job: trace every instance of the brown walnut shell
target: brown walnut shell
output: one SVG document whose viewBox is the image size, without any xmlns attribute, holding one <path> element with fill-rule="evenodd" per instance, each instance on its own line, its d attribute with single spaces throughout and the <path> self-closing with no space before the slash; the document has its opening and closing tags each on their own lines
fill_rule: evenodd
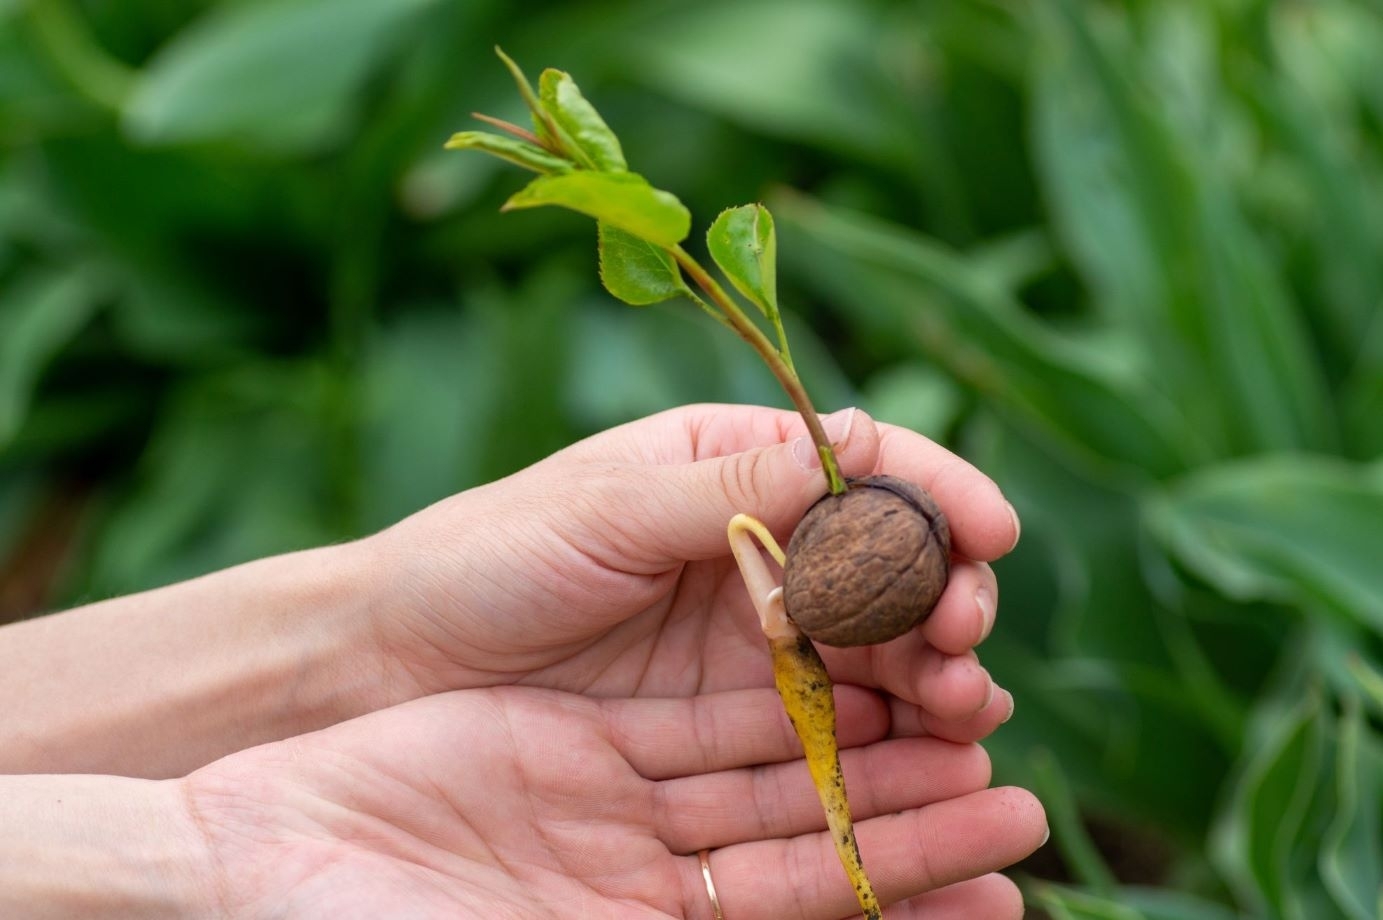
<svg viewBox="0 0 1383 920">
<path fill-rule="evenodd" d="M 929 494 L 913 484 L 889 475 L 850 480 L 845 494 L 826 495 L 810 508 L 794 532 L 788 547 L 784 577 L 784 604 L 790 618 L 813 640 L 832 646 L 855 646 L 882 643 L 905 633 L 927 617 L 942 594 L 949 574 L 950 536 L 946 518 Z"/>
</svg>

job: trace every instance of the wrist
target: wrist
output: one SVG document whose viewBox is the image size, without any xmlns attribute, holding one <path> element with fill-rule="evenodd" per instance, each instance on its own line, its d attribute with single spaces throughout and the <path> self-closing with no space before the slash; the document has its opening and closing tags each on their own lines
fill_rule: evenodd
<svg viewBox="0 0 1383 920">
<path fill-rule="evenodd" d="M 78 916 L 95 920 L 122 918 L 203 917 L 219 915 L 214 875 L 206 846 L 181 802 L 176 783 L 106 776 L 24 775 L 0 777 L 0 916 L 21 919 Z"/>
<path fill-rule="evenodd" d="M 380 641 L 377 621 L 382 581 L 368 543 L 357 541 L 260 560 L 248 571 L 230 570 L 236 590 L 244 593 L 236 603 L 254 611 L 248 629 L 258 647 L 258 676 L 247 674 L 246 688 L 227 688 L 227 697 L 248 690 L 257 701 L 246 713 L 262 729 L 256 743 L 307 733 L 402 701 L 389 661 Z"/>
</svg>

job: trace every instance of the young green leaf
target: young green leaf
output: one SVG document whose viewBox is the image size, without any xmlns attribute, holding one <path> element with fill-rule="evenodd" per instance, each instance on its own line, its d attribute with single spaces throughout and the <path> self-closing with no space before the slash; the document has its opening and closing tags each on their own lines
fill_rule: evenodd
<svg viewBox="0 0 1383 920">
<path fill-rule="evenodd" d="M 602 221 L 598 225 L 599 272 L 603 284 L 610 293 L 625 303 L 636 306 L 649 305 L 690 293 L 672 256 L 664 249 Z"/>
<path fill-rule="evenodd" d="M 563 173 L 571 171 L 574 167 L 572 163 L 526 141 L 485 132 L 468 131 L 455 133 L 444 145 L 446 149 L 474 149 L 490 154 L 541 174 Z"/>
<path fill-rule="evenodd" d="M 539 102 L 554 123 L 564 149 L 580 161 L 588 160 L 590 167 L 600 171 L 623 172 L 628 168 L 618 139 L 589 101 L 585 99 L 576 84 L 566 72 L 550 68 L 541 73 L 539 84 Z"/>
<path fill-rule="evenodd" d="M 710 255 L 738 291 L 755 304 L 769 319 L 779 314 L 776 295 L 776 238 L 771 213 L 759 203 L 723 210 L 707 233 L 707 244 Z"/>
<path fill-rule="evenodd" d="M 538 138 L 546 145 L 550 145 L 554 149 L 559 149 L 555 139 L 550 117 L 541 104 L 531 85 L 519 65 L 496 45 L 495 52 L 512 75 L 521 96 L 531 113 Z"/>
<path fill-rule="evenodd" d="M 580 170 L 567 173 L 541 176 L 506 201 L 502 211 L 550 205 L 565 207 L 588 215 L 658 246 L 670 247 L 685 239 L 690 229 L 690 214 L 676 197 L 667 192 L 653 188 L 641 175 L 628 172 L 613 173 Z"/>
</svg>

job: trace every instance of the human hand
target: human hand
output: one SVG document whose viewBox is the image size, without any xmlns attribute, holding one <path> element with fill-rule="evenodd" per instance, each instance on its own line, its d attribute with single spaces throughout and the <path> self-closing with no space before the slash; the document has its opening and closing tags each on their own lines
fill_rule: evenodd
<svg viewBox="0 0 1383 920">
<path fill-rule="evenodd" d="M 757 517 L 783 539 L 824 488 L 818 462 L 795 413 L 745 406 L 696 406 L 666 412 L 592 437 L 506 479 L 445 499 L 366 542 L 370 569 L 395 573 L 379 580 L 375 603 L 379 641 L 406 685 L 395 698 L 464 687 L 521 682 L 605 696 L 667 696 L 773 685 L 770 667 L 759 625 L 726 543 L 725 524 L 738 511 Z M 836 681 L 881 688 L 897 699 L 894 730 L 972 742 L 986 735 L 1012 712 L 1012 697 L 996 688 L 972 651 L 992 627 L 998 588 L 988 564 L 1017 542 L 1017 520 L 995 484 L 968 463 L 912 431 L 875 424 L 865 413 L 851 409 L 827 420 L 845 476 L 888 473 L 926 486 L 949 517 L 955 553 L 949 586 L 929 619 L 914 632 L 877 647 L 821 650 Z"/>
<path fill-rule="evenodd" d="M 599 700 L 547 690 L 510 687 L 440 694 L 361 717 L 319 732 L 230 755 L 180 780 L 181 800 L 204 837 L 216 912 L 229 916 L 359 917 L 712 917 L 696 853 L 706 848 L 726 920 L 841 917 L 855 910 L 855 896 L 838 864 L 796 740 L 773 690 L 741 690 L 686 698 Z M 901 902 L 888 916 L 1003 920 L 1022 916 L 1021 899 L 1011 882 L 993 873 L 1037 848 L 1046 833 L 1041 805 L 1019 788 L 987 789 L 990 765 L 982 748 L 929 738 L 887 739 L 889 712 L 876 693 L 845 686 L 837 691 L 845 774 L 854 794 L 860 844 L 884 902 Z"/>
</svg>

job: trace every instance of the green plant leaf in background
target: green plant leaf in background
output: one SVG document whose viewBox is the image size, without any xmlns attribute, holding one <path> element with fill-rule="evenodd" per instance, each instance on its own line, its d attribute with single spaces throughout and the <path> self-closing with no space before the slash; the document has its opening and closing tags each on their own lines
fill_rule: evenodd
<svg viewBox="0 0 1383 920">
<path fill-rule="evenodd" d="M 1383 636 L 1383 565 L 1379 565 L 1379 537 L 1383 516 L 1383 483 L 1370 468 L 1322 458 L 1275 457 L 1209 468 L 1178 482 L 1150 507 L 1150 519 L 1160 537 L 1183 564 L 1200 574 L 1227 595 L 1244 599 L 1263 598 L 1325 605 L 1377 635 Z"/>
<path fill-rule="evenodd" d="M 1056 920 L 1149 920 L 1142 913 L 1128 906 L 1107 898 L 1070 888 L 1052 885 L 1042 885 L 1036 892 L 1036 902 Z"/>
<path fill-rule="evenodd" d="M 0 448 L 5 447 L 23 424 L 39 376 L 49 361 L 90 319 L 100 304 L 101 283 L 89 266 L 63 270 L 36 270 L 0 292 Z"/>
<path fill-rule="evenodd" d="M 540 74 L 538 94 L 539 102 L 555 126 L 564 148 L 572 153 L 577 161 L 587 168 L 610 172 L 622 172 L 628 168 L 618 139 L 567 73 L 549 67 Z"/>
<path fill-rule="evenodd" d="M 1328 830 L 1320 856 L 1320 872 L 1335 905 L 1351 920 L 1375 920 L 1383 907 L 1383 805 L 1380 794 L 1380 779 L 1383 775 L 1383 748 L 1378 747 L 1379 736 L 1370 730 L 1361 705 L 1357 699 L 1347 699 L 1344 713 L 1339 724 L 1339 738 L 1336 751 L 1337 763 L 1335 815 Z"/>
<path fill-rule="evenodd" d="M 559 175 L 541 176 L 507 200 L 502 210 L 509 210 L 554 205 L 577 211 L 659 246 L 671 247 L 685 239 L 690 230 L 690 214 L 677 198 L 667 192 L 654 188 L 640 175 L 628 172 L 608 173 L 582 170 Z"/>
<path fill-rule="evenodd" d="M 1313 825 L 1321 814 L 1313 809 L 1326 768 L 1326 738 L 1330 722 L 1319 691 L 1304 692 L 1289 682 L 1276 697 L 1268 699 L 1258 710 L 1247 748 L 1247 759 L 1212 836 L 1212 850 L 1242 901 L 1271 916 L 1303 920 L 1323 915 L 1305 910 L 1305 904 L 1316 899 L 1319 882 L 1313 883 L 1320 828 Z"/>
<path fill-rule="evenodd" d="M 737 290 L 757 306 L 764 316 L 773 319 L 779 315 L 776 278 L 776 238 L 772 217 L 767 208 L 760 204 L 751 204 L 722 210 L 707 232 L 707 246 L 711 257 Z"/>
<path fill-rule="evenodd" d="M 165 46 L 140 76 L 125 113 L 125 125 L 130 134 L 141 141 L 160 144 L 230 140 L 274 150 L 315 149 L 343 128 L 360 85 L 427 11 L 439 5 L 435 0 L 265 0 L 217 6 Z"/>
<path fill-rule="evenodd" d="M 600 278 L 607 291 L 625 303 L 636 306 L 658 303 L 680 295 L 691 296 L 674 259 L 666 250 L 602 221 L 598 223 L 598 245 Z"/>
</svg>

